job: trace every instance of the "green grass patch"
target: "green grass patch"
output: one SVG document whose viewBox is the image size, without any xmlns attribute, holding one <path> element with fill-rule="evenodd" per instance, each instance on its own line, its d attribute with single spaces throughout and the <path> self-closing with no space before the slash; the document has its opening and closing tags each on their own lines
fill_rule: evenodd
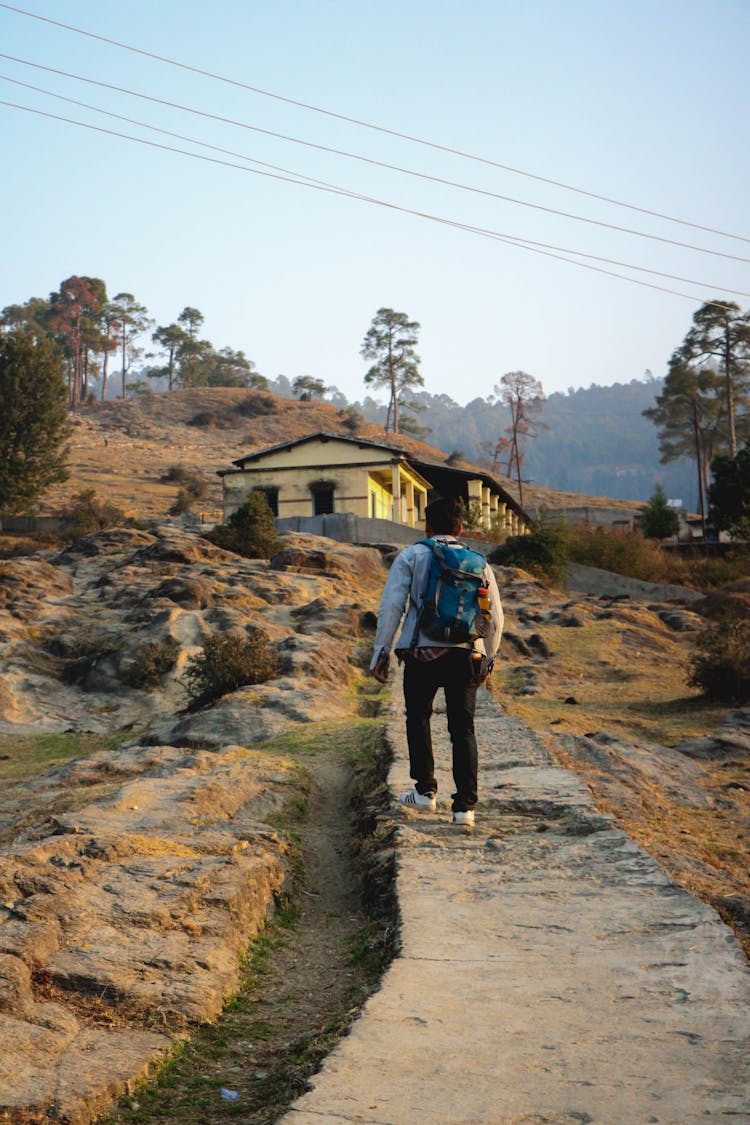
<svg viewBox="0 0 750 1125">
<path fill-rule="evenodd" d="M 255 745 L 254 749 L 264 753 L 294 758 L 315 756 L 328 750 L 333 750 L 343 753 L 351 764 L 374 760 L 382 744 L 384 725 L 382 720 L 365 718 L 359 719 L 344 718 L 340 720 L 310 724 L 301 723 L 291 727 L 282 735 Z"/>
<path fill-rule="evenodd" d="M 73 758 L 87 755 L 102 750 L 114 750 L 130 736 L 130 732 L 118 732 L 114 734 L 103 734 L 72 732 L 61 732 L 35 735 L 0 734 L 0 781 L 9 782 L 22 781 L 42 773 L 60 762 Z"/>
</svg>

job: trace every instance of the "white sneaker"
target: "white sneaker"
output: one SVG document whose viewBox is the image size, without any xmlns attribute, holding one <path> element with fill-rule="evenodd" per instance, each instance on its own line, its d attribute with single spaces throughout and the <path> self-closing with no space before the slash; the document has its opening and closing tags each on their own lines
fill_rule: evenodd
<svg viewBox="0 0 750 1125">
<path fill-rule="evenodd" d="M 400 795 L 399 800 L 400 804 L 408 808 L 423 811 L 436 812 L 436 801 L 434 793 L 420 794 L 415 787 L 409 791 Z"/>
<path fill-rule="evenodd" d="M 475 823 L 475 814 L 473 810 L 468 810 L 464 811 L 453 811 L 452 823 L 455 825 L 473 827 Z"/>
</svg>

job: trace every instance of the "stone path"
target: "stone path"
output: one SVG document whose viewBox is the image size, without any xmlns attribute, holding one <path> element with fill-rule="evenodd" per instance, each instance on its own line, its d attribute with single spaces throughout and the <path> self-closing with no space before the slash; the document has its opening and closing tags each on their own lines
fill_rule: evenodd
<svg viewBox="0 0 750 1125">
<path fill-rule="evenodd" d="M 482 767 L 477 828 L 470 834 L 449 824 L 450 775 L 440 771 L 438 813 L 424 816 L 395 810 L 399 864 L 397 890 L 402 917 L 402 951 L 348 1035 L 326 1061 L 311 1088 L 282 1119 L 284 1125 L 354 1122 L 374 1125 L 574 1125 L 694 1125 L 705 1122 L 750 1123 L 750 1073 L 746 1040 L 750 1027 L 750 971 L 736 939 L 713 910 L 673 883 L 655 861 L 593 805 L 589 792 L 574 774 L 555 766 L 539 738 L 482 693 L 477 722 Z M 390 779 L 394 794 L 409 785 L 399 685 L 395 686 L 389 731 L 397 755 Z M 444 766 L 450 762 L 443 715 L 434 719 L 436 756 Z"/>
</svg>

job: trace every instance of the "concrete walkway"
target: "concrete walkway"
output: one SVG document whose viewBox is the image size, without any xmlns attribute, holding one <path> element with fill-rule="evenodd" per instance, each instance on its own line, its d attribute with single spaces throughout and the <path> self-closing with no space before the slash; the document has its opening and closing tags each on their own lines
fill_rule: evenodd
<svg viewBox="0 0 750 1125">
<path fill-rule="evenodd" d="M 480 804 L 473 833 L 450 826 L 450 774 L 439 771 L 439 810 L 432 816 L 397 811 L 399 866 L 397 889 L 402 916 L 402 950 L 349 1034 L 330 1055 L 307 1093 L 281 1118 L 285 1125 L 355 1122 L 371 1125 L 647 1125 L 694 1125 L 708 1121 L 750 1124 L 750 1076 L 746 1038 L 750 1029 L 750 972 L 738 943 L 714 911 L 674 884 L 655 861 L 594 807 L 589 792 L 573 773 L 555 767 L 538 737 L 480 692 L 477 727 L 480 749 Z M 410 785 L 398 684 L 389 729 L 397 755 L 390 779 L 394 794 Z M 436 757 L 444 767 L 450 760 L 443 714 L 434 718 Z"/>
</svg>

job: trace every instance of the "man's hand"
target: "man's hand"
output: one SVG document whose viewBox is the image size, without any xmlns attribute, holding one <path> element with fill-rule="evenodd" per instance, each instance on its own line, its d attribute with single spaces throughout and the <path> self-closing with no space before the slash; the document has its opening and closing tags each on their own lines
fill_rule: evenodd
<svg viewBox="0 0 750 1125">
<path fill-rule="evenodd" d="M 371 675 L 384 685 L 387 682 L 389 670 L 389 654 L 383 650 L 380 654 L 375 665 L 371 670 Z"/>
</svg>

